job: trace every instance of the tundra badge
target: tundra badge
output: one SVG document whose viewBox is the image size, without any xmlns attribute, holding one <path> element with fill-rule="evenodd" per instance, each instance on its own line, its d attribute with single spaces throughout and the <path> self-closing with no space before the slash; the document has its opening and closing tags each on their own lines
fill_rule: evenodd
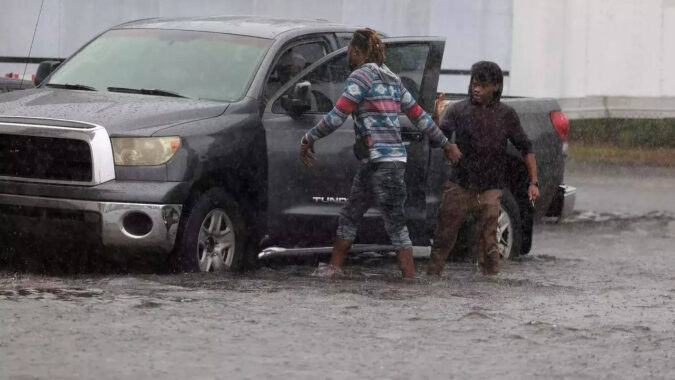
<svg viewBox="0 0 675 380">
<path fill-rule="evenodd" d="M 347 202 L 347 198 L 343 197 L 319 197 L 317 196 L 312 198 L 315 203 L 321 203 L 338 204 L 342 204 Z"/>
</svg>

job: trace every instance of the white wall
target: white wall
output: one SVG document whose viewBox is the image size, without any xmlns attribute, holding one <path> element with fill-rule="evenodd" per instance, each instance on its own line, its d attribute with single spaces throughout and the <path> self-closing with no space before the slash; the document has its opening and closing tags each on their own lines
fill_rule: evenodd
<svg viewBox="0 0 675 380">
<path fill-rule="evenodd" d="M 544 96 L 562 98 L 597 96 L 617 96 L 650 97 L 675 96 L 675 0 L 513 0 L 513 41 L 511 55 L 511 95 Z"/>
<path fill-rule="evenodd" d="M 200 16 L 230 14 L 242 14 L 300 18 L 320 18 L 348 24 L 368 26 L 385 32 L 393 36 L 415 35 L 419 36 L 440 35 L 448 37 L 442 67 L 448 69 L 467 70 L 473 62 L 484 59 L 495 60 L 505 70 L 510 70 L 512 0 L 45 0 L 31 57 L 67 57 L 88 40 L 108 28 L 129 20 L 151 17 Z M 0 0 L 0 56 L 27 57 L 41 0 Z M 468 78 L 463 76 L 443 76 L 440 87 L 444 91 L 465 92 L 468 84 Z M 24 64 L 0 64 L 0 75 L 9 72 L 23 72 Z M 26 73 L 33 74 L 36 65 L 31 65 Z"/>
</svg>

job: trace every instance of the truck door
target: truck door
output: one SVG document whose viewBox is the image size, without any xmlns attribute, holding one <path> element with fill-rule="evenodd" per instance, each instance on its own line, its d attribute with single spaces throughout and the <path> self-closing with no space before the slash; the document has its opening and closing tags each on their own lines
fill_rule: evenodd
<svg viewBox="0 0 675 380">
<path fill-rule="evenodd" d="M 306 168 L 299 160 L 300 138 L 332 109 L 344 88 L 344 83 L 350 72 L 347 62 L 347 49 L 343 48 L 316 62 L 287 84 L 268 102 L 263 117 L 268 153 L 268 219 L 271 243 L 287 247 L 331 246 L 339 212 L 349 195 L 352 179 L 358 163 L 353 153 L 354 123 L 350 117 L 337 131 L 314 144 L 318 160 L 314 168 Z M 403 83 L 427 112 L 432 112 L 434 103 L 444 45 L 444 38 L 386 38 L 387 65 L 400 76 Z M 408 154 L 406 181 L 408 193 L 406 209 L 411 237 L 416 245 L 429 245 L 426 230 L 426 195 L 425 186 L 429 160 L 429 146 L 427 138 L 403 114 L 401 118 L 402 135 Z M 357 242 L 364 244 L 386 244 L 388 241 L 378 209 L 374 207 L 366 213 Z M 282 95 L 291 93 L 298 83 L 310 84 L 311 108 L 298 117 L 293 117 L 282 105 Z"/>
</svg>

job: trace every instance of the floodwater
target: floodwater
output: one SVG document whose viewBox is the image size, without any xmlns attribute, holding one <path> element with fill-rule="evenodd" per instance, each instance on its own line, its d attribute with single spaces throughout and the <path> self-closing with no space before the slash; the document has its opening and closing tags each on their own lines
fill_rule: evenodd
<svg viewBox="0 0 675 380">
<path fill-rule="evenodd" d="M 14 379 L 221 378 L 392 378 L 396 379 L 477 378 L 527 379 L 532 378 L 641 378 L 675 379 L 675 196 L 675 171 L 646 169 L 628 177 L 624 173 L 579 166 L 569 170 L 567 183 L 579 187 L 579 213 L 565 223 L 536 225 L 533 253 L 503 264 L 500 276 L 484 278 L 472 263 L 449 263 L 441 280 L 419 279 L 408 283 L 399 279 L 394 255 L 369 253 L 353 256 L 347 265 L 348 278 L 337 280 L 311 278 L 315 261 L 270 262 L 255 273 L 241 275 L 171 274 L 49 276 L 0 270 L 0 378 Z M 613 212 L 611 204 L 640 197 L 646 185 L 649 200 Z M 427 260 L 418 257 L 418 271 L 424 270 Z M 621 182 L 623 193 L 614 187 Z"/>
</svg>

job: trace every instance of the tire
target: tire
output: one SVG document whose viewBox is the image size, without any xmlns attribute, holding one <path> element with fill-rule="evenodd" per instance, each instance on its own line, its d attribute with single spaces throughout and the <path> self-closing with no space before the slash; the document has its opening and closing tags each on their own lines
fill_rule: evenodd
<svg viewBox="0 0 675 380">
<path fill-rule="evenodd" d="M 498 220 L 497 237 L 501 257 L 504 259 L 516 259 L 522 252 L 523 242 L 523 238 L 521 216 L 519 207 L 513 195 L 508 190 L 504 190 L 503 192 L 500 210 L 500 215 Z"/>
<path fill-rule="evenodd" d="M 187 272 L 235 272 L 254 268 L 257 263 L 257 256 L 252 237 L 247 228 L 243 214 L 237 203 L 229 195 L 219 188 L 213 188 L 197 197 L 188 207 L 187 211 L 183 216 L 173 257 L 173 267 L 177 270 Z"/>
<path fill-rule="evenodd" d="M 12 236 L 11 232 L 7 231 L 2 231 L 4 232 L 0 232 L 0 268 L 8 266 L 15 266 L 16 257 L 14 245 L 15 241 Z"/>
</svg>

